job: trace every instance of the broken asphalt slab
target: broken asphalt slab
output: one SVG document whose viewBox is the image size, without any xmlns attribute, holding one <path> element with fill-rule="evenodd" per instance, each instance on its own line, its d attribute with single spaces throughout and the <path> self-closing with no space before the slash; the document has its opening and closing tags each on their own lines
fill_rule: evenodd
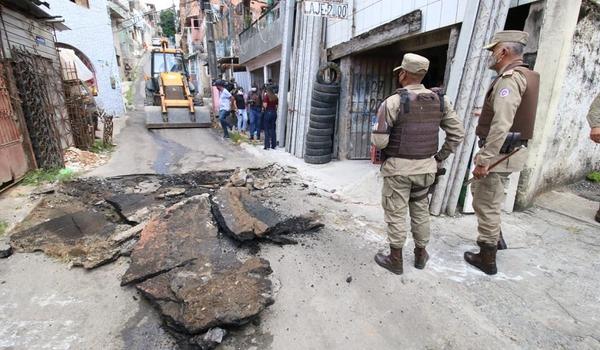
<svg viewBox="0 0 600 350">
<path fill-rule="evenodd" d="M 150 220 L 141 233 L 139 241 L 131 255 L 131 265 L 123 277 L 122 284 L 137 283 L 136 287 L 159 311 L 168 327 L 177 332 L 195 336 L 215 327 L 245 324 L 273 302 L 271 296 L 272 287 L 271 282 L 267 277 L 271 272 L 269 262 L 263 259 L 251 258 L 244 262 L 238 260 L 228 240 L 220 237 L 211 212 L 211 204 L 208 194 L 189 198 L 174 205 Z"/>
<path fill-rule="evenodd" d="M 314 215 L 308 215 L 285 217 L 273 210 L 264 206 L 258 199 L 254 197 L 248 189 L 240 187 L 222 187 L 213 196 L 214 207 L 213 213 L 222 231 L 238 241 L 248 241 L 258 239 L 264 239 L 283 244 L 297 243 L 293 240 L 283 236 L 287 234 L 309 232 L 318 229 L 323 226 Z"/>
<path fill-rule="evenodd" d="M 81 266 L 87 269 L 91 269 L 113 261 L 121 254 L 120 244 L 134 237 L 130 234 L 127 239 L 115 240 L 110 239 L 114 235 L 130 229 L 129 225 L 122 225 L 109 221 L 104 214 L 92 211 L 79 211 L 74 213 L 63 215 L 11 235 L 10 244 L 17 252 L 31 252 L 42 251 L 47 255 L 69 263 L 73 266 Z"/>
</svg>

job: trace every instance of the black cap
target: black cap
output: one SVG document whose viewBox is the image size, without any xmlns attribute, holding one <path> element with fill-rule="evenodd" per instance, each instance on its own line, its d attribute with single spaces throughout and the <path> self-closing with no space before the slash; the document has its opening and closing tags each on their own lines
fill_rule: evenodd
<svg viewBox="0 0 600 350">
<path fill-rule="evenodd" d="M 217 80 L 212 84 L 215 86 L 225 86 L 225 82 L 223 80 L 219 79 Z"/>
</svg>

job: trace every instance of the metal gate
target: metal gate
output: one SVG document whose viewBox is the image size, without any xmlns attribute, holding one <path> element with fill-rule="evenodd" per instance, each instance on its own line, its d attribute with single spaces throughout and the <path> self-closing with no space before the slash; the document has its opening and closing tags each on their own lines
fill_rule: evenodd
<svg viewBox="0 0 600 350">
<path fill-rule="evenodd" d="M 7 184 L 19 179 L 29 170 L 29 165 L 24 138 L 19 127 L 15 111 L 12 106 L 10 87 L 10 77 L 7 72 L 5 62 L 0 62 L 0 188 Z"/>
<path fill-rule="evenodd" d="M 43 57 L 33 54 L 22 48 L 12 47 L 12 53 L 15 70 L 15 76 L 25 118 L 31 141 L 38 166 L 44 168 L 62 167 L 64 163 L 61 141 L 61 135 L 55 123 L 69 118 L 63 118 L 59 108 L 64 108 L 64 97 L 60 101 L 58 97 L 63 94 L 62 87 L 56 86 L 61 81 L 60 74 L 56 74 L 52 61 Z"/>
<path fill-rule="evenodd" d="M 356 56 L 352 58 L 352 92 L 350 114 L 350 138 L 349 159 L 370 159 L 370 153 L 371 117 L 375 115 L 379 106 L 384 99 L 392 94 L 396 87 L 397 83 L 397 79 L 392 71 L 394 67 L 400 64 L 398 59 L 389 59 L 377 57 L 361 56 Z"/>
</svg>

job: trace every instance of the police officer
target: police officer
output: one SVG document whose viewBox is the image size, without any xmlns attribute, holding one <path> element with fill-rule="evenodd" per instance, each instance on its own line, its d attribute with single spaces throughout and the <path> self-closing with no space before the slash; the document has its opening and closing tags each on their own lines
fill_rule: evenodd
<svg viewBox="0 0 600 350">
<path fill-rule="evenodd" d="M 587 118 L 591 129 L 590 134 L 590 139 L 596 143 L 600 143 L 600 92 L 596 97 L 591 106 Z M 600 209 L 599 209 L 594 219 L 598 222 L 600 222 Z"/>
<path fill-rule="evenodd" d="M 421 83 L 429 67 L 429 60 L 416 54 L 408 53 L 403 56 L 402 65 L 394 69 L 402 87 L 384 101 L 379 108 L 372 134 L 372 143 L 379 149 L 383 150 L 386 159 L 380 169 L 384 180 L 382 191 L 382 204 L 384 211 L 390 249 L 389 255 L 378 253 L 375 257 L 376 263 L 394 273 L 403 274 L 402 250 L 408 229 L 406 222 L 406 214 L 408 209 L 411 219 L 411 230 L 415 243 L 415 257 L 414 266 L 422 270 L 430 257 L 425 249 L 430 237 L 428 189 L 434 182 L 438 164 L 449 156 L 464 137 L 464 129 L 451 105 L 438 89 L 426 89 Z M 446 133 L 445 142 L 440 150 L 438 146 L 440 126 Z"/>
<path fill-rule="evenodd" d="M 473 173 L 476 180 L 472 183 L 473 205 L 478 221 L 478 234 L 477 243 L 480 248 L 480 253 L 465 252 L 464 259 L 470 264 L 490 275 L 497 274 L 496 253 L 499 248 L 505 248 L 505 244 L 501 236 L 500 218 L 509 176 L 512 172 L 521 171 L 527 158 L 526 145 L 533 135 L 539 87 L 539 74 L 529 69 L 523 62 L 523 50 L 527 43 L 528 36 L 527 32 L 509 30 L 496 33 L 493 37 L 491 43 L 484 47 L 491 52 L 488 67 L 498 73 L 487 92 L 476 131 L 481 149 L 475 156 L 475 167 Z M 517 148 L 521 149 L 490 171 L 489 167 Z"/>
</svg>

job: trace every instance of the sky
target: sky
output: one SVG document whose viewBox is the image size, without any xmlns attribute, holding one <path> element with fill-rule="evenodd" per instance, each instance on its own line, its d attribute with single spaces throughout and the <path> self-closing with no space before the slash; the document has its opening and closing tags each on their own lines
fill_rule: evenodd
<svg viewBox="0 0 600 350">
<path fill-rule="evenodd" d="M 172 0 L 146 0 L 147 3 L 154 3 L 156 6 L 157 10 L 161 10 L 172 6 L 174 1 Z M 176 6 L 178 6 L 179 2 L 179 0 L 175 0 Z"/>
</svg>

